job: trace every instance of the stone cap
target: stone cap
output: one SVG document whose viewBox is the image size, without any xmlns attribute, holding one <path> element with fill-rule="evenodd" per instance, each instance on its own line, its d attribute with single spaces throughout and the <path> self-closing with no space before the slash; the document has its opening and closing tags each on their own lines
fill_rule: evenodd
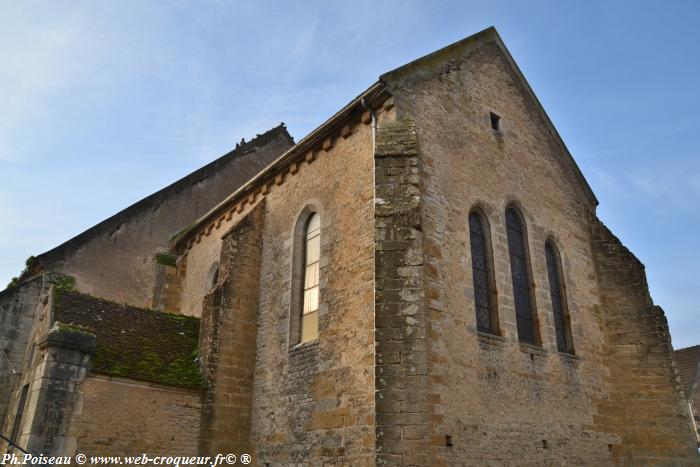
<svg viewBox="0 0 700 467">
<path fill-rule="evenodd" d="M 96 335 L 81 326 L 56 322 L 43 339 L 39 341 L 38 345 L 40 348 L 45 347 L 54 347 L 79 351 L 84 353 L 91 354 L 94 352 L 96 345 Z"/>
</svg>

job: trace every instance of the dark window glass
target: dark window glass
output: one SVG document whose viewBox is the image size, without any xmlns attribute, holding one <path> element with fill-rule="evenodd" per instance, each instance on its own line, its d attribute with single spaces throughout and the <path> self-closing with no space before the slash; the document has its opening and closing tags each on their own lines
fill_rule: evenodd
<svg viewBox="0 0 700 467">
<path fill-rule="evenodd" d="M 483 222 L 480 215 L 473 211 L 469 216 L 469 221 L 470 237 L 475 305 L 477 328 L 480 331 L 492 333 L 497 333 L 497 324 L 495 314 L 495 306 L 493 292 L 493 278 L 490 260 L 488 253 L 487 233 Z"/>
<path fill-rule="evenodd" d="M 510 207 L 506 212 L 506 223 L 510 260 L 517 328 L 519 340 L 530 343 L 537 343 L 536 320 L 534 314 L 529 266 L 525 244 L 525 235 L 520 216 Z"/>
<path fill-rule="evenodd" d="M 548 275 L 550 288 L 550 292 L 556 336 L 558 350 L 564 352 L 571 352 L 572 348 L 569 331 L 564 290 L 561 272 L 561 267 L 555 247 L 548 241 L 545 245 L 545 251 Z"/>
<path fill-rule="evenodd" d="M 497 132 L 500 132 L 500 121 L 501 117 L 496 114 L 492 113 L 490 113 L 491 125 L 493 130 Z"/>
</svg>

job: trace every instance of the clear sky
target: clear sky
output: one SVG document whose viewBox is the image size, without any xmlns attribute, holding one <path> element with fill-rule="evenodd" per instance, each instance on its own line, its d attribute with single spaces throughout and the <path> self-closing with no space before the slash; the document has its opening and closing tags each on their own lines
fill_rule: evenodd
<svg viewBox="0 0 700 467">
<path fill-rule="evenodd" d="M 241 137 L 248 139 L 284 121 L 297 141 L 389 70 L 492 25 L 497 28 L 600 200 L 599 216 L 646 265 L 653 298 L 667 311 L 675 348 L 700 343 L 699 297 L 700 167 L 700 2 L 522 1 L 513 2 L 383 1 L 167 1 L 105 1 L 0 2 L 0 288 L 21 271 L 26 258 L 43 252 L 230 150 Z"/>
</svg>

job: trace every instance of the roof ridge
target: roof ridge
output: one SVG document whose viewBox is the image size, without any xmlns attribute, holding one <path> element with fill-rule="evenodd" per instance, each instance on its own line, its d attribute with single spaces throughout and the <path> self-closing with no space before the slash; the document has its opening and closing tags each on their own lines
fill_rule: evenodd
<svg viewBox="0 0 700 467">
<path fill-rule="evenodd" d="M 211 167 L 220 164 L 233 157 L 238 157 L 250 153 L 255 149 L 264 146 L 276 137 L 281 135 L 294 145 L 294 138 L 288 133 L 285 123 L 281 122 L 280 124 L 256 136 L 248 141 L 243 140 L 237 144 L 235 148 L 165 186 L 155 191 L 141 199 L 130 204 L 124 208 L 56 246 L 36 256 L 38 266 L 42 266 L 42 261 L 50 261 L 72 247 L 88 241 L 102 229 L 112 225 L 118 225 L 136 209 L 150 203 L 159 203 L 165 198 L 168 190 L 179 190 L 183 185 L 197 183 L 198 177 L 202 177 Z M 32 272 L 26 269 L 20 274 L 20 280 L 24 280 Z"/>
<path fill-rule="evenodd" d="M 599 204 L 598 200 L 572 154 L 532 88 L 494 26 L 489 27 L 403 65 L 380 75 L 380 81 L 393 90 L 392 83 L 396 84 L 403 77 L 420 74 L 422 65 L 429 67 L 435 67 L 436 63 L 461 56 L 469 49 L 474 50 L 486 43 L 493 41 L 501 51 L 524 91 L 532 100 L 537 110 L 552 134 L 556 143 L 560 145 L 563 157 L 562 162 L 568 164 L 576 181 L 582 189 L 584 194 L 594 206 Z"/>
</svg>

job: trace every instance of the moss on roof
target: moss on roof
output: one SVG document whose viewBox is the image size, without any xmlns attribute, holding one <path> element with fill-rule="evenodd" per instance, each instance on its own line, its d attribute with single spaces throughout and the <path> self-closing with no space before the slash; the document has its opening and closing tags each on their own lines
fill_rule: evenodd
<svg viewBox="0 0 700 467">
<path fill-rule="evenodd" d="M 197 360 L 200 319 L 193 317 L 178 315 L 124 305 L 68 290 L 56 290 L 55 320 L 92 331 L 97 337 L 91 372 L 185 388 L 203 388 L 203 381 Z"/>
</svg>

